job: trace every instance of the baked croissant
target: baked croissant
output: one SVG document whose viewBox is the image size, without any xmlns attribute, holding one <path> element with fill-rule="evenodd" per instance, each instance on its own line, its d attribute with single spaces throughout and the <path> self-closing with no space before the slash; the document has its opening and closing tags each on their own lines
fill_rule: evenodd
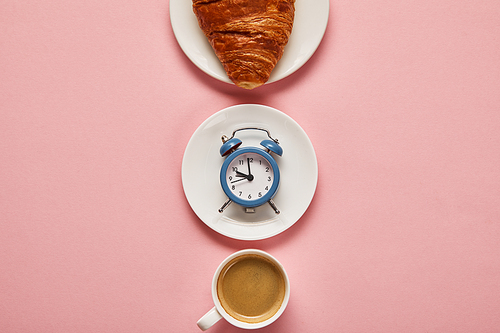
<svg viewBox="0 0 500 333">
<path fill-rule="evenodd" d="M 269 78 L 272 71 L 282 56 L 292 30 L 295 9 L 294 4 L 295 0 L 193 0 L 193 10 L 197 18 L 200 27 L 206 36 L 229 77 L 237 86 L 247 89 L 252 89 L 265 83 Z"/>
</svg>

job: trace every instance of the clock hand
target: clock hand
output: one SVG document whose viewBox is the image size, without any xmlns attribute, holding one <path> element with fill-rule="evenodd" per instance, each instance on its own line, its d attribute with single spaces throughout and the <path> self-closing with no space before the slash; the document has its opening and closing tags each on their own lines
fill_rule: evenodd
<svg viewBox="0 0 500 333">
<path fill-rule="evenodd" d="M 239 177 L 243 177 L 247 178 L 249 176 L 239 171 L 236 171 L 236 176 Z"/>
<path fill-rule="evenodd" d="M 232 183 L 245 179 L 250 180 L 248 181 L 252 181 L 254 180 L 254 176 L 250 174 L 248 175 L 245 174 L 238 171 L 236 171 L 236 176 L 238 177 L 242 177 L 244 178 L 231 182 Z"/>
<path fill-rule="evenodd" d="M 246 177 L 243 178 L 239 179 L 238 179 L 234 181 L 231 181 L 231 184 L 234 183 L 244 180 L 248 180 L 246 179 L 250 180 Z"/>
<path fill-rule="evenodd" d="M 249 177 L 251 175 L 250 166 L 250 158 L 247 158 L 248 170 Z"/>
<path fill-rule="evenodd" d="M 253 179 L 253 175 L 246 175 L 242 172 L 236 171 L 236 177 L 243 177 L 240 179 L 238 179 L 231 182 L 231 184 L 234 183 L 241 181 L 247 179 L 245 180 L 252 181 Z"/>
</svg>

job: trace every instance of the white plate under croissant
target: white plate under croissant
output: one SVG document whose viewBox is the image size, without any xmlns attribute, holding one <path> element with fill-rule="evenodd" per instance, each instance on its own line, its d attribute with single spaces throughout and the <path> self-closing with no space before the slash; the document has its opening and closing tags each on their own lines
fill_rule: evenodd
<svg viewBox="0 0 500 333">
<path fill-rule="evenodd" d="M 295 16 L 293 29 L 283 55 L 272 72 L 267 84 L 284 78 L 293 73 L 306 63 L 314 53 L 322 40 L 327 25 L 329 13 L 329 0 L 295 0 Z M 227 75 L 224 69 L 198 24 L 197 18 L 192 10 L 192 0 L 170 0 L 170 17 L 173 31 L 182 50 L 194 64 L 207 74 L 221 81 L 233 84 Z"/>
</svg>

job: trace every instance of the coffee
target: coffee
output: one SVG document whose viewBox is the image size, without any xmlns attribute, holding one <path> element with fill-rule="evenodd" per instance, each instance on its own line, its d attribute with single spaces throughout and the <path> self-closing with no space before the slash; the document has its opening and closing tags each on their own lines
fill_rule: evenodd
<svg viewBox="0 0 500 333">
<path fill-rule="evenodd" d="M 256 323 L 264 321 L 272 317 L 279 309 L 285 297 L 285 278 L 279 266 L 263 256 L 256 254 L 248 254 L 237 257 L 225 265 L 221 272 L 217 281 L 217 292 L 219 301 L 226 312 L 233 317 L 238 320 L 249 323 Z"/>
</svg>

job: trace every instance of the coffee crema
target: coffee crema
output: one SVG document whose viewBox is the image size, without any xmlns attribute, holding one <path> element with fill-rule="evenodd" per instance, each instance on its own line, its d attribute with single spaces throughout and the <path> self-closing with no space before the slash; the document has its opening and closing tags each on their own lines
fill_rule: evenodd
<svg viewBox="0 0 500 333">
<path fill-rule="evenodd" d="M 225 265 L 220 274 L 217 283 L 217 290 L 218 298 L 223 308 L 229 315 L 238 320 L 249 323 L 258 323 L 268 319 L 278 312 L 285 297 L 285 278 L 280 268 L 272 261 L 258 254 L 247 254 L 235 258 Z"/>
</svg>

